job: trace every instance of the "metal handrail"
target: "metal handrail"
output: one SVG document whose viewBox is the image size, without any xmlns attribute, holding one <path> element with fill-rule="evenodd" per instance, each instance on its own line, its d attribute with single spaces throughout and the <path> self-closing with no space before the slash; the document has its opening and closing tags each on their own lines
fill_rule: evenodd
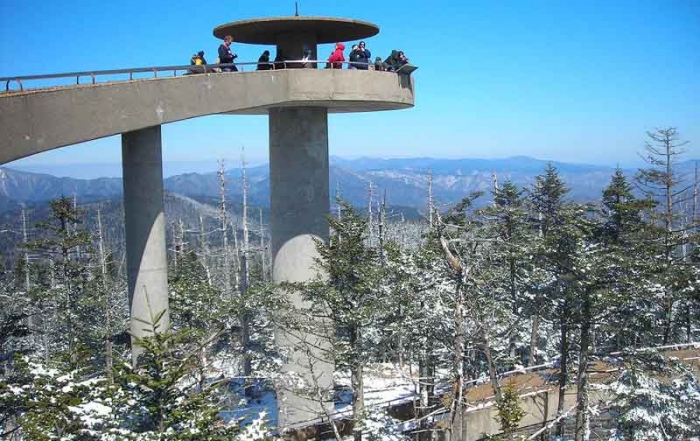
<svg viewBox="0 0 700 441">
<path fill-rule="evenodd" d="M 276 65 L 282 64 L 284 70 L 289 65 L 297 65 L 303 63 L 308 63 L 316 69 L 322 64 L 328 63 L 327 60 L 300 60 L 269 61 L 264 63 L 254 62 L 244 62 L 198 65 L 179 65 L 120 69 L 89 71 L 84 71 L 50 74 L 17 76 L 7 77 L 0 77 L 0 82 L 5 82 L 6 86 L 6 91 L 10 91 L 9 87 L 12 82 L 18 83 L 20 87 L 19 91 L 24 91 L 23 81 L 65 78 L 76 78 L 76 84 L 80 86 L 80 77 L 91 77 L 91 84 L 96 84 L 96 77 L 108 75 L 129 74 L 129 80 L 116 80 L 119 81 L 133 81 L 133 74 L 138 73 L 153 73 L 153 78 L 158 78 L 158 72 L 173 72 L 173 76 L 177 76 L 177 71 L 184 71 L 196 73 L 214 73 L 219 72 L 221 68 L 241 67 L 240 71 L 244 71 L 245 66 L 257 66 L 263 64 L 267 64 L 272 68 L 268 70 L 280 70 L 275 68 Z M 342 65 L 352 66 L 365 65 L 368 67 L 375 64 L 370 63 L 343 61 L 330 64 L 332 70 L 334 64 L 340 63 Z M 35 90 L 52 87 L 53 86 L 46 86 Z"/>
</svg>

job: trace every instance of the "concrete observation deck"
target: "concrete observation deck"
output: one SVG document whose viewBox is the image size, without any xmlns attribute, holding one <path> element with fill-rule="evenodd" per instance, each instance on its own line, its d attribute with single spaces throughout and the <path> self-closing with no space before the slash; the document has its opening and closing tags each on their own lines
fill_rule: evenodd
<svg viewBox="0 0 700 441">
<path fill-rule="evenodd" d="M 386 72 L 314 69 L 286 69 L 279 70 L 226 73 L 215 73 L 34 90 L 22 92 L 0 93 L 0 164 L 56 148 L 163 124 L 213 114 L 233 114 L 268 115 L 269 109 L 283 107 L 325 107 L 329 113 L 362 112 L 411 108 L 414 102 L 413 81 L 408 77 Z"/>
<path fill-rule="evenodd" d="M 362 21 L 321 17 L 281 17 L 239 21 L 219 26 L 212 31 L 219 39 L 231 34 L 236 43 L 276 45 L 278 57 L 286 61 L 286 69 L 239 72 L 211 73 L 0 93 L 0 164 L 60 147 L 114 135 L 122 134 L 126 243 L 132 335 L 145 336 L 153 332 L 142 325 L 151 312 L 165 312 L 158 333 L 168 328 L 167 262 L 163 202 L 161 125 L 211 114 L 268 115 L 270 164 L 270 227 L 274 282 L 303 282 L 322 277 L 317 267 L 316 240 L 328 240 L 329 187 L 328 114 L 403 109 L 413 107 L 415 97 L 413 77 L 405 74 L 361 70 L 301 68 L 303 53 L 311 51 L 311 60 L 326 59 L 317 55 L 317 44 L 365 39 L 380 32 L 376 25 Z M 278 388 L 279 420 L 281 428 L 297 427 L 325 412 L 332 406 L 333 361 L 327 355 L 328 344 L 311 333 L 292 334 L 278 328 L 276 342 L 288 355 L 281 371 L 294 372 L 296 381 Z M 296 292 L 285 292 L 296 307 L 304 308 L 309 303 Z M 140 349 L 135 345 L 133 353 L 136 360 Z"/>
</svg>

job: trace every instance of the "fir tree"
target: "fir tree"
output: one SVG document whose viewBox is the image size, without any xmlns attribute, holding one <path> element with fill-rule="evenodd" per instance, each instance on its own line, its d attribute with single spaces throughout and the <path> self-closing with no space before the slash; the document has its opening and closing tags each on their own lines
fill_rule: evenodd
<svg viewBox="0 0 700 441">
<path fill-rule="evenodd" d="M 368 244 L 368 221 L 364 219 L 347 203 L 340 201 L 341 219 L 328 218 L 332 233 L 328 244 L 317 241 L 317 249 L 320 255 L 318 264 L 327 279 L 309 283 L 292 285 L 291 289 L 299 289 L 306 299 L 313 302 L 309 310 L 296 313 L 330 319 L 338 333 L 330 332 L 329 322 L 321 323 L 322 329 L 316 329 L 313 333 L 324 336 L 331 344 L 333 352 L 332 356 L 339 368 L 350 369 L 353 395 L 352 404 L 355 427 L 354 436 L 356 441 L 360 441 L 362 436 L 361 421 L 365 418 L 364 387 L 364 371 L 368 356 L 372 351 L 375 336 L 368 333 L 387 319 L 392 308 L 388 306 L 386 294 L 381 282 L 386 273 L 385 266 L 380 265 L 379 252 Z"/>
</svg>

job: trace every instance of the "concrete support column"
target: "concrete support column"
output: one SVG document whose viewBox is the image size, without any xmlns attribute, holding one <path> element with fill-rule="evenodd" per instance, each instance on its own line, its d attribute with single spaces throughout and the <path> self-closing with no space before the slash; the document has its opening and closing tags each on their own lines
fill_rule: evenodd
<svg viewBox="0 0 700 441">
<path fill-rule="evenodd" d="M 269 116 L 271 210 L 271 233 L 274 282 L 301 282 L 314 279 L 318 274 L 314 260 L 318 255 L 313 238 L 327 240 L 329 229 L 326 217 L 330 210 L 329 195 L 329 170 L 327 108 L 271 108 Z M 328 343 L 312 335 L 291 335 L 279 329 L 275 337 L 281 348 L 298 348 L 289 350 L 289 358 L 282 371 L 295 371 L 304 382 L 306 390 L 301 391 L 282 386 L 278 393 L 280 428 L 321 416 L 324 409 L 317 398 L 307 399 L 306 394 L 316 397 L 315 386 L 321 387 L 324 393 L 332 392 L 333 365 L 321 348 L 327 347 Z M 299 293 L 287 292 L 295 306 L 303 307 L 304 303 Z M 326 405 L 331 406 L 331 396 L 326 395 Z M 299 346 L 311 351 L 311 359 Z M 312 363 L 315 381 L 311 377 Z"/>
<path fill-rule="evenodd" d="M 314 60 L 318 59 L 317 48 L 317 36 L 315 33 L 303 32 L 287 32 L 276 35 L 276 46 L 277 54 L 281 54 L 285 60 L 302 60 L 304 49 L 308 49 L 312 51 L 310 58 Z M 293 68 L 298 68 L 303 67 L 299 64 L 295 63 L 291 63 L 286 67 Z"/>
<path fill-rule="evenodd" d="M 150 334 L 149 326 L 138 320 L 151 322 L 151 316 L 156 316 L 165 310 L 158 324 L 157 332 L 168 330 L 169 321 L 165 224 L 163 202 L 163 183 L 161 141 L 161 126 L 156 126 L 122 134 L 122 153 L 127 266 L 132 335 L 142 337 Z M 135 345 L 133 349 L 134 360 L 140 352 Z"/>
</svg>

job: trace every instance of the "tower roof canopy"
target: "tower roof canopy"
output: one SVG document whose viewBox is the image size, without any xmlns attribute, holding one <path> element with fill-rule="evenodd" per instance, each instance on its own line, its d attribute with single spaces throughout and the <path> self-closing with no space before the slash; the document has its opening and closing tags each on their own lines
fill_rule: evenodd
<svg viewBox="0 0 700 441">
<path fill-rule="evenodd" d="M 231 35 L 235 42 L 255 44 L 277 44 L 279 39 L 286 34 L 316 34 L 318 44 L 366 39 L 379 33 L 379 26 L 368 22 L 357 20 L 326 17 L 293 16 L 286 17 L 265 18 L 237 21 L 221 25 L 215 28 L 213 32 L 214 36 L 222 39 L 227 35 Z"/>
</svg>

